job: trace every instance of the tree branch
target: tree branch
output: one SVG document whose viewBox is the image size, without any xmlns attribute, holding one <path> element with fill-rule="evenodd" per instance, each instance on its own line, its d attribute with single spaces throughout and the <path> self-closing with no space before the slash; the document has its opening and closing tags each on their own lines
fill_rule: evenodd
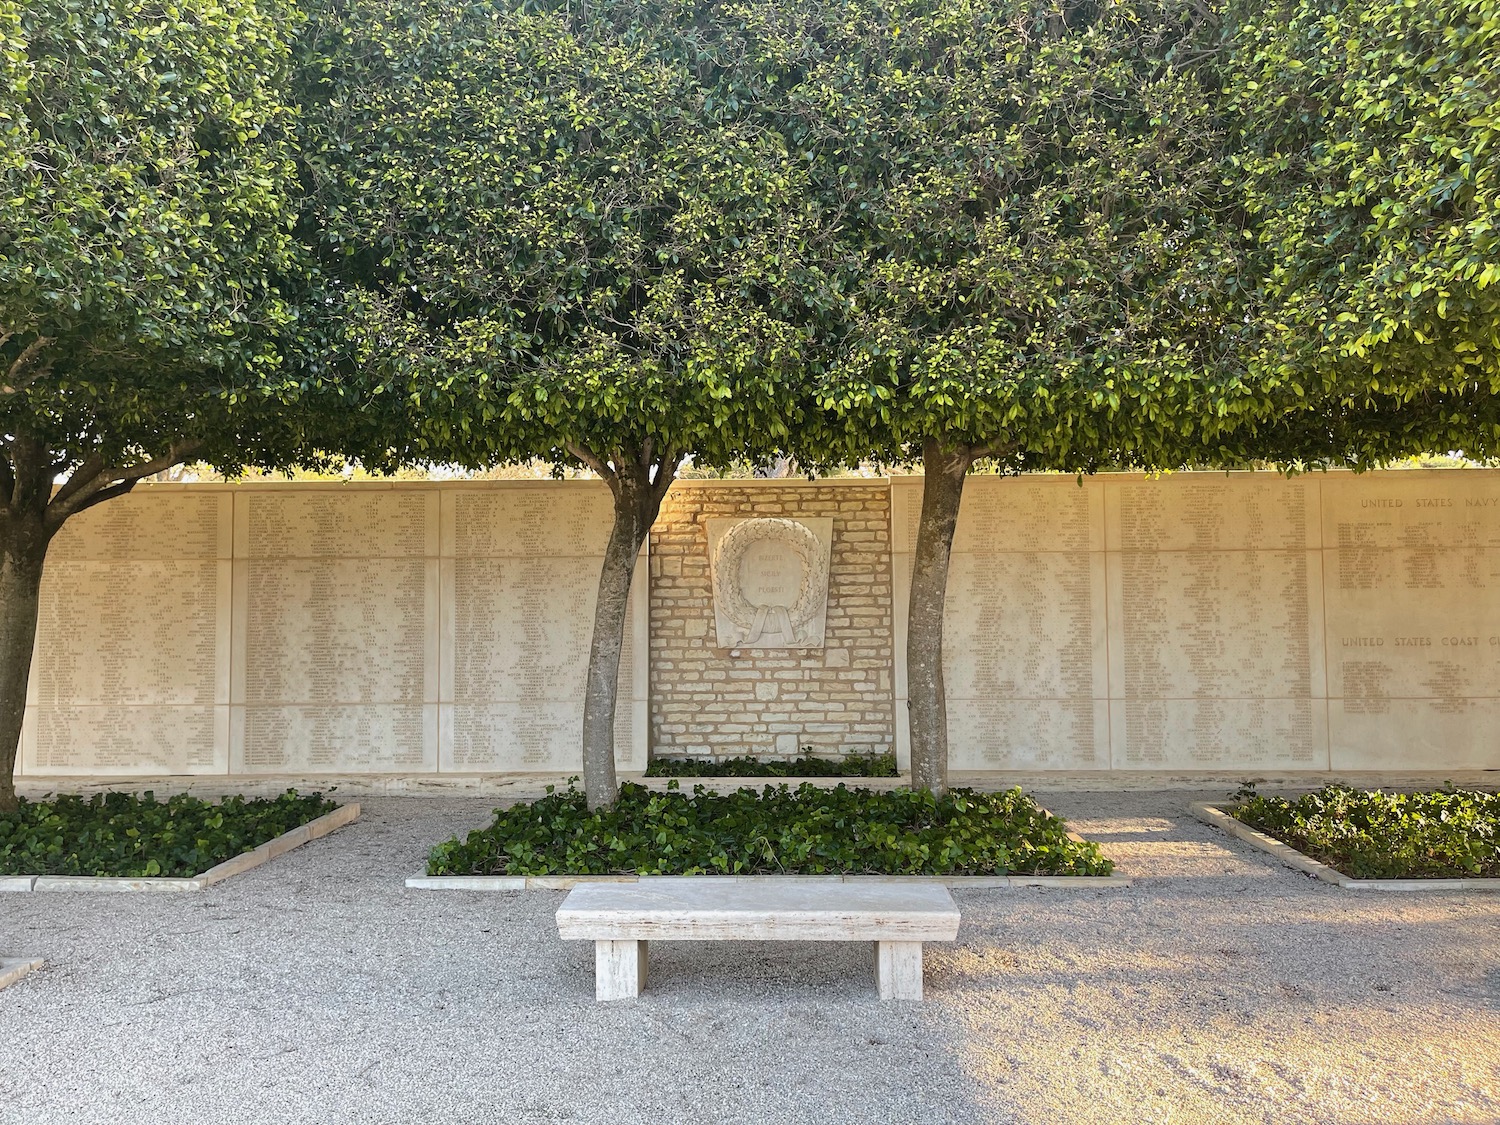
<svg viewBox="0 0 1500 1125">
<path fill-rule="evenodd" d="M 563 446 L 569 453 L 613 486 L 613 482 L 616 474 L 608 465 L 606 461 L 586 446 L 579 443 L 567 442 Z"/>
<path fill-rule="evenodd" d="M 16 359 L 10 364 L 4 384 L 0 384 L 0 395 L 10 396 L 19 392 L 50 370 L 51 362 L 39 363 L 38 358 L 42 352 L 55 341 L 55 337 L 39 336 L 24 348 Z M 7 333 L 4 337 L 0 337 L 0 346 L 14 335 Z M 30 375 L 25 374 L 28 368 L 34 369 Z"/>
<path fill-rule="evenodd" d="M 165 453 L 129 466 L 96 468 L 91 475 L 85 475 L 85 470 L 104 464 L 98 454 L 89 457 L 47 506 L 47 522 L 55 532 L 69 518 L 104 501 L 129 492 L 140 479 L 186 461 L 202 447 L 203 443 L 197 439 L 170 443 Z"/>
<path fill-rule="evenodd" d="M 682 455 L 675 453 L 668 447 L 662 450 L 653 463 L 655 473 L 650 483 L 653 490 L 658 497 L 664 496 L 675 479 L 675 472 L 682 459 Z"/>
<path fill-rule="evenodd" d="M 984 459 L 997 458 L 1015 452 L 1017 447 L 1015 441 L 1006 439 L 997 439 L 986 444 L 970 447 L 972 461 Z"/>
<path fill-rule="evenodd" d="M 106 486 L 91 494 L 79 503 L 69 515 L 75 515 L 105 501 L 124 495 L 130 492 L 138 482 L 139 478 L 136 478 Z"/>
<path fill-rule="evenodd" d="M 66 504 L 71 498 L 84 489 L 95 478 L 102 474 L 105 468 L 103 457 L 97 453 L 89 457 L 72 473 L 64 484 L 53 497 L 53 502 Z"/>
</svg>

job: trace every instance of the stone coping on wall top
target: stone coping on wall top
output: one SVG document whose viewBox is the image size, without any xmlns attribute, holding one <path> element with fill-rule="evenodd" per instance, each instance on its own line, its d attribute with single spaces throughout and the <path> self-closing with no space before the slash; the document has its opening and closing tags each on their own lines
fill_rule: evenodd
<svg viewBox="0 0 1500 1125">
<path fill-rule="evenodd" d="M 0 957 L 0 990 L 15 983 L 33 971 L 42 968 L 45 962 L 42 958 L 20 957 Z"/>
<path fill-rule="evenodd" d="M 0 892 L 94 891 L 99 892 L 144 891 L 197 891 L 252 869 L 356 820 L 361 813 L 358 803 L 349 803 L 219 864 L 195 876 L 183 878 L 118 877 L 25 875 L 0 877 Z"/>
<path fill-rule="evenodd" d="M 1133 879 L 1123 876 L 1045 876 L 1035 875 L 987 876 L 824 875 L 756 875 L 742 876 L 708 875 L 686 876 L 612 875 L 490 876 L 428 875 L 419 873 L 405 879 L 407 889 L 478 891 L 509 891 L 568 890 L 582 883 L 638 883 L 660 878 L 689 878 L 728 882 L 786 882 L 841 883 L 877 882 L 910 885 L 939 885 L 957 889 L 1013 889 L 1027 887 L 1082 889 L 1131 888 Z"/>
<path fill-rule="evenodd" d="M 552 479 L 551 478 L 495 480 L 355 480 L 255 481 L 155 482 L 137 485 L 132 493 L 232 491 L 419 491 L 442 490 L 500 491 L 520 489 L 605 488 L 605 481 L 595 478 Z M 673 482 L 673 489 L 757 487 L 762 488 L 857 487 L 888 486 L 893 478 L 880 477 L 788 478 L 679 478 Z"/>
<path fill-rule="evenodd" d="M 354 490 L 408 490 L 453 489 L 496 490 L 535 488 L 583 487 L 599 488 L 603 481 L 590 477 L 565 479 L 527 478 L 496 480 L 444 479 L 422 480 L 352 480 L 148 482 L 137 485 L 133 491 L 138 494 L 179 491 Z M 673 489 L 744 487 L 826 487 L 907 484 L 923 481 L 923 475 L 894 473 L 884 476 L 860 477 L 717 478 L 680 478 L 674 481 Z M 1156 474 L 1137 472 L 1105 472 L 1083 475 L 1084 481 L 1169 481 L 1175 479 L 1287 479 L 1272 470 L 1198 470 Z M 1078 473 L 1038 472 L 1011 476 L 992 474 L 969 474 L 970 482 L 997 479 L 1018 482 L 1078 482 Z M 1497 470 L 1478 467 L 1455 467 L 1397 470 L 1401 480 L 1447 476 L 1457 473 L 1492 473 Z M 1304 474 L 1311 479 L 1355 476 L 1351 470 L 1333 469 L 1317 474 Z"/>
<path fill-rule="evenodd" d="M 1203 822 L 1220 829 L 1272 855 L 1288 866 L 1321 880 L 1346 889 L 1402 892 L 1423 891 L 1469 891 L 1500 892 L 1500 878 L 1424 879 L 1356 879 L 1345 875 L 1328 865 L 1313 859 L 1288 845 L 1236 819 L 1225 809 L 1233 806 L 1223 806 L 1207 803 L 1193 803 L 1190 810 Z"/>
</svg>

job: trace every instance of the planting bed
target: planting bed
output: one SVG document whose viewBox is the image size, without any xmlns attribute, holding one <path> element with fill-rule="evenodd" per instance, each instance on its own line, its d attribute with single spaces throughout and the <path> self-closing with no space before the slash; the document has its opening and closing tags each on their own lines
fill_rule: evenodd
<svg viewBox="0 0 1500 1125">
<path fill-rule="evenodd" d="M 695 786 L 691 793 L 672 787 L 664 794 L 626 783 L 615 806 L 590 813 L 582 793 L 572 788 L 498 810 L 490 827 L 438 844 L 430 853 L 427 876 L 740 875 L 1031 875 L 1106 876 L 1113 867 L 1094 844 L 1069 836 L 1065 822 L 1040 807 L 1019 789 L 994 794 L 955 789 L 942 799 L 918 791 L 775 786 L 719 794 Z"/>
</svg>

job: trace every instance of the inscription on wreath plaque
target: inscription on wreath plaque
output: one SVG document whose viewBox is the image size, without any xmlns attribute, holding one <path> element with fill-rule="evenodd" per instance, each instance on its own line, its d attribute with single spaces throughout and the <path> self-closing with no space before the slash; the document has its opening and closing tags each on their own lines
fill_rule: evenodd
<svg viewBox="0 0 1500 1125">
<path fill-rule="evenodd" d="M 719 647 L 818 649 L 824 647 L 833 518 L 802 519 L 766 518 L 743 520 L 719 519 L 707 521 L 717 637 Z"/>
</svg>

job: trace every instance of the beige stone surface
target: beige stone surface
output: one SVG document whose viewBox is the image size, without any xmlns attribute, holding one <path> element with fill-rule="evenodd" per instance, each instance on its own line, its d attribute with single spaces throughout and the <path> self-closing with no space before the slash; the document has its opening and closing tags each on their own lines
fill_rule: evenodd
<svg viewBox="0 0 1500 1125">
<path fill-rule="evenodd" d="M 1321 638 L 1320 499 L 1317 480 L 1262 474 L 1173 474 L 1157 479 L 1124 477 L 1104 479 L 1109 576 L 1111 762 L 1113 769 L 1328 768 L 1327 726 Z"/>
<path fill-rule="evenodd" d="M 558 931 L 563 939 L 648 940 L 951 941 L 957 936 L 960 915 L 947 888 L 927 883 L 797 881 L 784 879 L 750 880 L 693 876 L 643 879 L 633 883 L 585 883 L 574 888 L 557 911 Z"/>
<path fill-rule="evenodd" d="M 596 1001 L 606 1001 L 636 998 L 647 984 L 648 962 L 648 945 L 646 941 L 624 940 L 597 940 L 595 946 Z"/>
<path fill-rule="evenodd" d="M 951 560 L 944 628 L 944 668 L 949 715 L 950 767 L 956 770 L 1011 769 L 1071 770 L 1109 768 L 1110 736 L 1103 489 L 1097 480 L 1070 477 L 1008 478 L 975 475 L 966 482 Z M 911 552 L 915 547 L 921 504 L 921 479 L 900 477 L 892 482 L 895 594 L 894 599 L 897 709 L 903 715 L 906 697 L 905 647 Z M 910 758 L 905 723 L 898 723 L 898 757 L 904 766 Z"/>
<path fill-rule="evenodd" d="M 228 493 L 144 489 L 89 510 L 64 526 L 51 547 L 41 593 L 37 637 L 20 758 L 23 773 L 64 776 L 224 772 L 228 763 L 232 500 Z"/>
<path fill-rule="evenodd" d="M 1330 743 L 1334 769 L 1400 768 L 1418 760 L 1459 769 L 1500 767 L 1500 473 L 1463 471 L 1368 474 L 1361 478 L 1331 477 L 1324 481 L 1324 554 Z"/>
<path fill-rule="evenodd" d="M 876 986 L 880 999 L 921 1001 L 923 997 L 922 942 L 888 941 L 877 941 L 873 945 Z"/>
<path fill-rule="evenodd" d="M 0 990 L 17 982 L 34 971 L 43 967 L 45 963 L 41 958 L 23 957 L 0 957 Z"/>
<path fill-rule="evenodd" d="M 959 771 L 1325 772 L 1500 769 L 1500 471 L 1466 470 L 1281 476 L 1263 473 L 970 479 L 956 532 L 946 630 L 952 766 Z M 583 679 L 600 555 L 610 520 L 607 490 L 590 482 L 434 482 L 342 485 L 146 486 L 69 524 L 49 559 L 19 767 L 24 778 L 570 772 L 576 769 Z M 920 479 L 678 482 L 667 498 L 634 585 L 616 728 L 621 768 L 643 769 L 648 753 L 702 755 L 906 752 L 904 650 L 910 560 L 920 509 Z M 714 530 L 761 518 L 829 528 L 828 589 L 823 648 L 720 645 L 711 561 Z"/>
</svg>

